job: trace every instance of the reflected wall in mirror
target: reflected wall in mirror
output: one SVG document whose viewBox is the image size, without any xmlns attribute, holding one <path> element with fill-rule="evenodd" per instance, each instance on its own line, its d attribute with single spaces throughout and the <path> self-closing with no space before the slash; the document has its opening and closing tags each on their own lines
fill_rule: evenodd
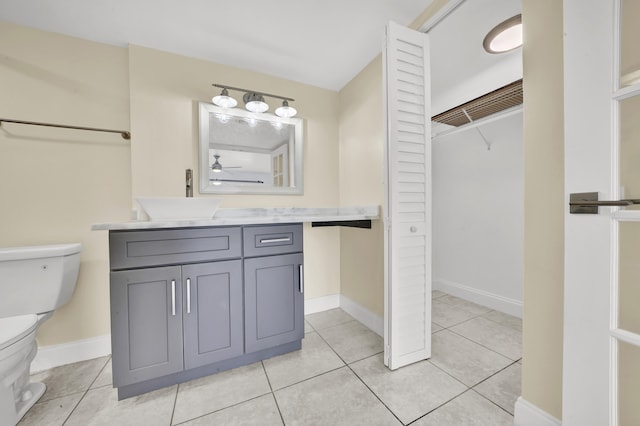
<svg viewBox="0 0 640 426">
<path fill-rule="evenodd" d="M 201 193 L 287 194 L 303 194 L 303 121 L 299 118 L 284 118 L 266 113 L 254 113 L 234 108 L 221 108 L 207 102 L 199 102 L 200 188 Z"/>
</svg>

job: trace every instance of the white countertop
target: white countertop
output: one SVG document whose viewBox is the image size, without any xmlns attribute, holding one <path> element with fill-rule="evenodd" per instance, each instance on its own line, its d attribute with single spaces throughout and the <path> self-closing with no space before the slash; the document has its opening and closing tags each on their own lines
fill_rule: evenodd
<svg viewBox="0 0 640 426">
<path fill-rule="evenodd" d="M 233 225 L 283 223 L 308 222 L 330 222 L 360 220 L 373 220 L 380 219 L 380 206 L 373 206 L 361 206 L 337 208 L 222 208 L 217 211 L 212 219 L 196 220 L 133 221 L 129 222 L 92 224 L 92 230 L 122 230 L 168 228 L 216 226 Z"/>
</svg>

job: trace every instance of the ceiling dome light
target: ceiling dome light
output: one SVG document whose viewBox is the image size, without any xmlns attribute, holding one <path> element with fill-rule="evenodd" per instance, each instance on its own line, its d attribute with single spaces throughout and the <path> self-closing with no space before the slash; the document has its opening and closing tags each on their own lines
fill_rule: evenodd
<svg viewBox="0 0 640 426">
<path fill-rule="evenodd" d="M 226 88 L 223 88 L 221 94 L 212 98 L 212 102 L 216 105 L 225 108 L 232 108 L 236 106 L 238 102 L 234 98 L 230 97 Z"/>
<path fill-rule="evenodd" d="M 489 53 L 495 54 L 507 52 L 515 49 L 521 46 L 523 42 L 522 29 L 522 23 L 521 14 L 518 14 L 495 26 L 487 35 L 484 39 L 483 44 L 484 49 Z"/>
<path fill-rule="evenodd" d="M 253 92 L 248 92 L 242 97 L 245 103 L 245 107 L 248 111 L 257 113 L 261 113 L 266 112 L 269 108 L 268 104 L 264 103 L 264 97 L 260 94 Z"/>
<path fill-rule="evenodd" d="M 297 113 L 296 109 L 288 105 L 288 101 L 284 99 L 282 106 L 276 109 L 275 112 L 276 115 L 281 117 L 288 118 L 294 117 Z"/>
</svg>

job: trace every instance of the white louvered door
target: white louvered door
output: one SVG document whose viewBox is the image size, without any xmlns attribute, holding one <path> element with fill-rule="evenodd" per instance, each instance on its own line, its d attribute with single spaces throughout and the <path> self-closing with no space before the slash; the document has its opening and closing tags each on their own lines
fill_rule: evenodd
<svg viewBox="0 0 640 426">
<path fill-rule="evenodd" d="M 384 86 L 386 130 L 385 159 L 385 304 L 384 356 L 385 364 L 392 370 L 431 357 L 431 149 L 429 40 L 427 35 L 390 22 L 387 27 L 385 48 L 383 52 Z"/>
</svg>

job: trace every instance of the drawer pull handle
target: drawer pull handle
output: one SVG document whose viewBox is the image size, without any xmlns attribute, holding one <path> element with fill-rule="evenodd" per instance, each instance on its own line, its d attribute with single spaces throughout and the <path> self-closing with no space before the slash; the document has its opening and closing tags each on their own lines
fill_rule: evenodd
<svg viewBox="0 0 640 426">
<path fill-rule="evenodd" d="M 304 293 L 304 277 L 303 266 L 301 263 L 299 266 L 299 291 L 300 293 Z"/>
<path fill-rule="evenodd" d="M 175 289 L 176 282 L 177 281 L 173 280 L 171 282 L 171 288 L 172 308 L 172 316 L 175 316 L 176 314 L 176 302 L 175 298 L 176 294 L 176 287 Z"/>
<path fill-rule="evenodd" d="M 284 242 L 288 242 L 292 240 L 291 239 L 290 237 L 287 237 L 283 238 L 279 238 L 265 239 L 261 239 L 260 242 L 261 244 L 268 243 Z"/>
<path fill-rule="evenodd" d="M 186 281 L 187 287 L 186 291 L 187 295 L 187 313 L 190 314 L 191 312 L 191 282 L 190 278 L 187 278 Z"/>
</svg>

